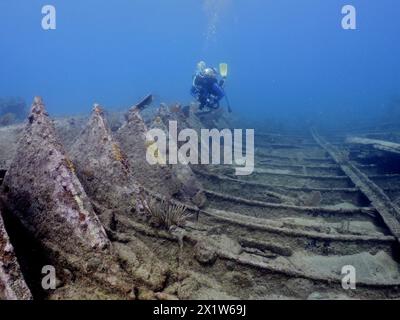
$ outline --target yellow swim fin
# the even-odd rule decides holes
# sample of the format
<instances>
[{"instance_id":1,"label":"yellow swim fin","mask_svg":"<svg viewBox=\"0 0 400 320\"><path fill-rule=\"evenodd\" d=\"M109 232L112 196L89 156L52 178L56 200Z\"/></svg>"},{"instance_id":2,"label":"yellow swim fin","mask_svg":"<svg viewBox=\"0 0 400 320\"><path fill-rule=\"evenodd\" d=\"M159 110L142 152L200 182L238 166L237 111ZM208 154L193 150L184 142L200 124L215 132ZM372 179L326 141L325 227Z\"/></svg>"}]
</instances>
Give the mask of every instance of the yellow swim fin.
<instances>
[{"instance_id":1,"label":"yellow swim fin","mask_svg":"<svg viewBox=\"0 0 400 320\"><path fill-rule=\"evenodd\" d=\"M221 77L226 78L228 74L228 64L224 63L220 63L219 68L220 73Z\"/></svg>"}]
</instances>

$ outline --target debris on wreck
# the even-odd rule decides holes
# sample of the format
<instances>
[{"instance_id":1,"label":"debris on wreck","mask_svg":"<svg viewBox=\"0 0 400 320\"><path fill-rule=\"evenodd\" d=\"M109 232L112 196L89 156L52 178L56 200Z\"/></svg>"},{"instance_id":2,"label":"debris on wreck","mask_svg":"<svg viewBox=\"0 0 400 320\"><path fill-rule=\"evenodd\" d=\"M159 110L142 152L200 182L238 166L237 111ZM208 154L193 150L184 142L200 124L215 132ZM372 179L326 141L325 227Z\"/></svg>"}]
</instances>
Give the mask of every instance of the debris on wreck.
<instances>
[{"instance_id":1,"label":"debris on wreck","mask_svg":"<svg viewBox=\"0 0 400 320\"><path fill-rule=\"evenodd\" d=\"M157 112L152 122L157 122L161 121L164 125L168 127L168 121L177 121L178 130L182 130L188 128L196 130L196 132L200 133L200 130L205 127L201 122L199 118L196 116L191 107L178 108L174 107L168 108L168 106L164 104L161 104L157 111Z\"/></svg>"},{"instance_id":2,"label":"debris on wreck","mask_svg":"<svg viewBox=\"0 0 400 320\"><path fill-rule=\"evenodd\" d=\"M126 156L122 150L119 144L113 137L100 105L95 105L93 109L92 114L85 128L77 138L69 151L71 159L76 167L76 172L87 193L91 199L106 208L123 212L128 212L135 207L135 199L138 193L139 189L132 175L130 165Z\"/></svg>"},{"instance_id":3,"label":"debris on wreck","mask_svg":"<svg viewBox=\"0 0 400 320\"><path fill-rule=\"evenodd\" d=\"M41 98L36 97L33 104L27 125L18 146L17 152L11 165L5 176L2 188L6 210L20 221L22 226L35 238L39 241L50 261L56 266L62 268L69 267L86 275L90 274L91 278L123 292L129 291L129 286L126 286L122 280L124 276L110 251L110 242L102 225L94 212L89 199L75 174L75 170L58 139L52 122L46 112ZM97 261L93 266L93 261Z\"/></svg>"},{"instance_id":4,"label":"debris on wreck","mask_svg":"<svg viewBox=\"0 0 400 320\"><path fill-rule=\"evenodd\" d=\"M138 183L146 188L163 195L169 197L177 196L182 189L182 184L177 178L171 169L169 165L150 165L146 158L146 154L148 145L146 139L147 127L140 114L140 109L135 106L129 110L126 123L120 128L116 134L116 138L122 149L126 154L131 167L133 176Z\"/></svg>"},{"instance_id":5,"label":"debris on wreck","mask_svg":"<svg viewBox=\"0 0 400 320\"><path fill-rule=\"evenodd\" d=\"M35 299L39 298L29 276L20 243L28 243L10 225L10 217L19 221L44 248L44 252L57 268L57 278L62 284L56 290L44 295L44 299L111 299L115 298L158 299L214 299L219 298L264 299L283 295L287 298L304 298L317 296L321 292L332 295L342 294L340 266L356 263L360 276L357 291L346 293L345 297L368 298L399 297L398 264L390 255L397 241L389 229L373 226L379 213L389 205L383 198L365 205L358 199L364 191L372 200L376 188L354 169L345 178L339 168L352 165L334 153L325 155L330 149L316 137L315 141L302 146L301 164L292 164L298 155L297 148L283 148L275 141L269 154L256 151L260 160L270 160L265 169L256 170L256 175L245 179L229 177L230 168L193 168L195 181L187 179L193 172L174 166L164 166L174 179L166 179L160 166L149 165L145 159L147 127L164 129L170 120L177 119L179 128L207 128L190 110L173 112L163 108L145 126L137 106L131 110L127 121L114 137L100 107L96 105L86 126L76 134L74 144L68 145L69 157L57 136L58 132L46 114L41 99L35 99L34 106L2 188L5 202L5 222L23 274ZM204 185L208 204L200 210L186 202L178 202L173 198L188 200L181 194L188 195L185 185L201 191ZM146 224L129 207L135 199L139 201L155 223ZM0 273L0 298L4 296L4 275ZM382 277L371 272L371 266L382 271ZM299 144L296 136L292 145ZM318 173L306 176L309 171ZM294 185L287 185L290 178ZM197 213L197 221L191 218ZM0 249L0 263L3 256Z\"/></svg>"},{"instance_id":6,"label":"debris on wreck","mask_svg":"<svg viewBox=\"0 0 400 320\"><path fill-rule=\"evenodd\" d=\"M33 228L35 233L57 238L63 235L71 240L73 234L77 240L83 241L92 248L102 248L107 247L108 241L103 228L91 209L90 203L79 181L74 173L74 169L62 146L59 142L52 123L45 110L41 99L36 96L29 118L29 122L20 141L16 155L4 179L3 189L7 201L7 206L20 216L21 220L25 222L28 228ZM65 223L48 226L49 215L53 215L55 223L60 217ZM47 216L43 217L44 208ZM62 241L58 246L63 246ZM51 195L51 199L46 199Z\"/></svg>"},{"instance_id":7,"label":"debris on wreck","mask_svg":"<svg viewBox=\"0 0 400 320\"><path fill-rule=\"evenodd\" d=\"M12 245L6 231L0 211L0 300L28 300L32 299L31 293L26 283L22 274Z\"/></svg>"},{"instance_id":8,"label":"debris on wreck","mask_svg":"<svg viewBox=\"0 0 400 320\"><path fill-rule=\"evenodd\" d=\"M147 287L152 290L160 290L166 278L168 271L151 251L135 236L129 234L129 239L119 242L124 235L125 228L129 228L130 224L135 224L135 219L139 218L132 211L139 211L143 205L147 205L147 201L139 198L140 188L134 176L130 162L118 143L114 138L100 106L95 105L88 123L74 143L69 153L76 167L77 174L96 209L100 219L110 235L111 240L115 240L113 246L125 270L134 278L136 286L142 284L141 288Z\"/></svg>"},{"instance_id":9,"label":"debris on wreck","mask_svg":"<svg viewBox=\"0 0 400 320\"><path fill-rule=\"evenodd\" d=\"M180 194L183 200L188 201L200 208L204 206L206 202L206 197L204 193L204 189L202 185L198 180L196 176L189 165L183 164L178 161L178 163L171 166L171 169L176 177L182 184L182 188ZM159 110L150 127L151 129L155 128L163 130L164 132L168 132L167 126L170 120L175 121L168 117L168 113L164 113L162 119L160 115L164 112ZM178 150L180 153L179 144L170 137L168 146L174 145L174 149ZM177 122L178 127L180 122Z\"/></svg>"},{"instance_id":10,"label":"debris on wreck","mask_svg":"<svg viewBox=\"0 0 400 320\"><path fill-rule=\"evenodd\" d=\"M343 171L370 201L394 237L399 241L400 235L400 224L398 219L399 213L399 209L391 200L388 195L363 172L349 161L343 162L342 161L340 152L333 146L321 137L314 131L311 131L315 140L320 146L324 148L340 167Z\"/></svg>"}]
</instances>

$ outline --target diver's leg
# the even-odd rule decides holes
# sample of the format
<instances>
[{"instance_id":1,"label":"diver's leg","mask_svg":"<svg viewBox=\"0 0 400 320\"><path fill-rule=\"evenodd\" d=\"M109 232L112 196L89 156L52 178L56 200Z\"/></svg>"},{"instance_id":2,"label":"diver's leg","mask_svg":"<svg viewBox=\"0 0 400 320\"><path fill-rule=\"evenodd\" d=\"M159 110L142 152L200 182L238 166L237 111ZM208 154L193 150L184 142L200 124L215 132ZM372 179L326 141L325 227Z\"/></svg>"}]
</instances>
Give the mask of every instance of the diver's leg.
<instances>
[{"instance_id":1,"label":"diver's leg","mask_svg":"<svg viewBox=\"0 0 400 320\"><path fill-rule=\"evenodd\" d=\"M207 102L207 96L203 94L201 94L198 99L198 100L200 104L199 109L201 110L206 106Z\"/></svg>"},{"instance_id":2,"label":"diver's leg","mask_svg":"<svg viewBox=\"0 0 400 320\"><path fill-rule=\"evenodd\" d=\"M219 107L219 103L220 101L225 95L224 91L221 86L218 85L218 83L214 83L213 87L212 88L213 94L216 98L216 107L214 108L218 108Z\"/></svg>"},{"instance_id":3,"label":"diver's leg","mask_svg":"<svg viewBox=\"0 0 400 320\"><path fill-rule=\"evenodd\" d=\"M224 91L221 86L218 85L218 83L214 83L212 89L212 94L217 97L220 101L224 96L225 95Z\"/></svg>"}]
</instances>

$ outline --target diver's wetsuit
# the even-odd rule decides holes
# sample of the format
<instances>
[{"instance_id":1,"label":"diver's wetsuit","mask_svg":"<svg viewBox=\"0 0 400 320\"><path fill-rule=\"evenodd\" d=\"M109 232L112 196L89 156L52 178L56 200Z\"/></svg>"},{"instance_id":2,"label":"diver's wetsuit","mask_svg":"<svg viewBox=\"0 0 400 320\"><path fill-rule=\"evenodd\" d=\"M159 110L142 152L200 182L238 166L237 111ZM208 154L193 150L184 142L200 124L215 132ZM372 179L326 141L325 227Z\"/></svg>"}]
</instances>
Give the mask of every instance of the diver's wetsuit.
<instances>
[{"instance_id":1,"label":"diver's wetsuit","mask_svg":"<svg viewBox=\"0 0 400 320\"><path fill-rule=\"evenodd\" d=\"M215 108L219 108L219 102L224 96L224 92L222 88L223 80L222 79L219 83L216 77L207 77L200 73L195 75L192 88L191 87L191 92L192 96L196 97L200 104L200 110L206 106ZM212 105L207 105L211 103L209 102L213 102ZM207 101L210 99L212 101Z\"/></svg>"}]
</instances>

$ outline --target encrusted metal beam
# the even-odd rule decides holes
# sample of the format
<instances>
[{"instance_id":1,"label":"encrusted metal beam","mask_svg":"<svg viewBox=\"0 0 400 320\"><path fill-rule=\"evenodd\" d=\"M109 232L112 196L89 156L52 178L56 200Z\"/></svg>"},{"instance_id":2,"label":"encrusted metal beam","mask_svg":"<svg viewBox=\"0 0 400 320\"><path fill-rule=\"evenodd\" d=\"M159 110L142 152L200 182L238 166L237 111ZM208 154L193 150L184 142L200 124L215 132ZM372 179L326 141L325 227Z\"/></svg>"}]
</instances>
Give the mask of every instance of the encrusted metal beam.
<instances>
[{"instance_id":1,"label":"encrusted metal beam","mask_svg":"<svg viewBox=\"0 0 400 320\"><path fill-rule=\"evenodd\" d=\"M382 140L372 139L362 138L356 137L353 137L346 139L346 142L350 144L358 144L363 145L370 146L378 150L389 152L397 154L400 154L400 144Z\"/></svg>"}]
</instances>

